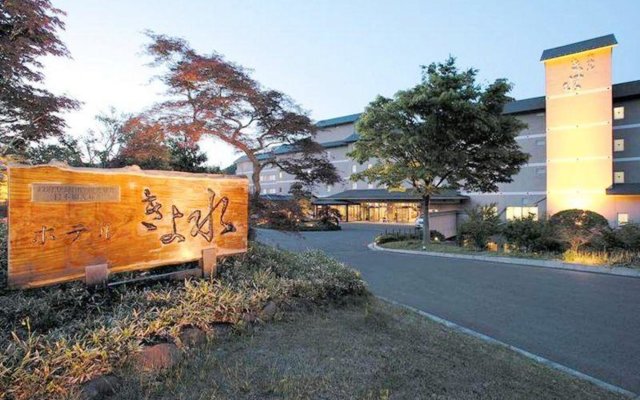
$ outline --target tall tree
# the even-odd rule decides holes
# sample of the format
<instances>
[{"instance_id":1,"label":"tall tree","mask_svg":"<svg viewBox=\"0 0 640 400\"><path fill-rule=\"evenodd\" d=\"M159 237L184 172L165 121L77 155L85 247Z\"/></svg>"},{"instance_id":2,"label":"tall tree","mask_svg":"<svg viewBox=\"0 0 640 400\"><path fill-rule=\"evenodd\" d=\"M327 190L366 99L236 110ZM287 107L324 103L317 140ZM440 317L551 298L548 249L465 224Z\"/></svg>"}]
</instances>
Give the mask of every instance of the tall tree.
<instances>
[{"instance_id":1,"label":"tall tree","mask_svg":"<svg viewBox=\"0 0 640 400\"><path fill-rule=\"evenodd\" d=\"M147 53L155 59L152 65L164 68L159 78L167 87L167 99L154 107L147 115L163 127L170 136L183 136L196 143L203 135L213 137L233 147L246 155L253 165L252 180L255 195L261 191L260 173L266 166L277 166L306 184L311 185L317 182L332 184L340 180L334 167L327 159L323 148L313 141L315 127L305 112L286 95L278 91L263 88L243 67L225 60L221 55L215 53L207 55L199 54L183 40L152 33L147 33L152 42L147 46ZM277 146L288 145L297 152L295 157L279 158L271 151Z\"/></svg>"},{"instance_id":2,"label":"tall tree","mask_svg":"<svg viewBox=\"0 0 640 400\"><path fill-rule=\"evenodd\" d=\"M492 192L497 191L499 183L511 182L513 177L528 160L528 154L522 152L514 137L526 126L514 117L502 114L504 105L513 99L508 96L512 86L504 79L499 79L485 87L476 83L477 69L461 71L456 67L454 58L450 57L443 63L434 63L423 68L422 82L413 88L396 93L393 98L378 97L370 103L356 125L360 137L350 155L357 161L362 162L372 159L377 161L371 168L351 176L353 180L375 181L393 188L409 183L422 198L422 208L424 215L424 246L430 242L428 211L431 197L445 187L473 191Z\"/></svg>"},{"instance_id":3,"label":"tall tree","mask_svg":"<svg viewBox=\"0 0 640 400\"><path fill-rule=\"evenodd\" d=\"M52 56L69 57L68 50L58 36L58 31L64 30L64 22L60 19L64 12L52 6L49 0L0 0L0 155L23 152L30 144L51 136L61 136L66 125L59 113L63 111L78 108L78 103L70 98L54 95L42 87L44 77L40 59L44 56Z\"/></svg>"},{"instance_id":4,"label":"tall tree","mask_svg":"<svg viewBox=\"0 0 640 400\"><path fill-rule=\"evenodd\" d=\"M101 112L95 116L99 126L98 131L89 130L86 136L83 138L84 150L88 159L88 164L104 168L111 167L121 148L126 139L125 126L132 117L131 116L117 111L114 107L110 107L107 112Z\"/></svg>"}]
</instances>

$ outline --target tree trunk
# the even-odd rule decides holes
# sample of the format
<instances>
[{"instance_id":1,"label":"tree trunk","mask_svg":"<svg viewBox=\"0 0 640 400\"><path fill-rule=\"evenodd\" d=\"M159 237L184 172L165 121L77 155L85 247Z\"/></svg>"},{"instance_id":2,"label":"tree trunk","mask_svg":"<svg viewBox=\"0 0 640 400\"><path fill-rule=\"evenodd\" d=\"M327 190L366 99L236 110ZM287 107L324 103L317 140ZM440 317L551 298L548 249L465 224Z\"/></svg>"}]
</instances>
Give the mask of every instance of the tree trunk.
<instances>
[{"instance_id":1,"label":"tree trunk","mask_svg":"<svg viewBox=\"0 0 640 400\"><path fill-rule=\"evenodd\" d=\"M429 213L429 209L430 197L431 196L427 195L422 198L423 222L423 249L426 249L430 242L430 234Z\"/></svg>"},{"instance_id":2,"label":"tree trunk","mask_svg":"<svg viewBox=\"0 0 640 400\"><path fill-rule=\"evenodd\" d=\"M253 184L253 193L256 199L259 197L261 190L260 177L261 169L262 171L262 166L258 163L253 162L252 182Z\"/></svg>"}]
</instances>

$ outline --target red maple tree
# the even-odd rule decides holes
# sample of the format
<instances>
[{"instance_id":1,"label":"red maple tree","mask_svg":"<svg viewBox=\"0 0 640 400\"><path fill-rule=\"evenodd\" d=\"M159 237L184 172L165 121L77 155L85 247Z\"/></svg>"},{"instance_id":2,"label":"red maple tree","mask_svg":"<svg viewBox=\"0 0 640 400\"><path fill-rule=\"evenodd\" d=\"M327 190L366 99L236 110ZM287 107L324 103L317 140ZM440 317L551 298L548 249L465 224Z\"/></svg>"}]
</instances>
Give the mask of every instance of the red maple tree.
<instances>
[{"instance_id":1,"label":"red maple tree","mask_svg":"<svg viewBox=\"0 0 640 400\"><path fill-rule=\"evenodd\" d=\"M252 179L255 196L261 192L259 174L266 166L277 166L307 186L321 182L332 184L340 180L334 167L328 160L322 146L314 141L315 126L305 112L286 95L278 91L264 88L241 66L225 60L223 56L215 53L204 55L197 52L183 40L149 32L150 43L147 47L147 53L154 58L152 65L164 69L159 78L167 87L165 100L157 104L146 114L146 118L163 127L166 133L172 136L184 137L196 143L202 136L212 137L230 145L247 156L253 166ZM283 145L291 146L296 153L295 157L276 157L272 149Z\"/></svg>"}]
</instances>

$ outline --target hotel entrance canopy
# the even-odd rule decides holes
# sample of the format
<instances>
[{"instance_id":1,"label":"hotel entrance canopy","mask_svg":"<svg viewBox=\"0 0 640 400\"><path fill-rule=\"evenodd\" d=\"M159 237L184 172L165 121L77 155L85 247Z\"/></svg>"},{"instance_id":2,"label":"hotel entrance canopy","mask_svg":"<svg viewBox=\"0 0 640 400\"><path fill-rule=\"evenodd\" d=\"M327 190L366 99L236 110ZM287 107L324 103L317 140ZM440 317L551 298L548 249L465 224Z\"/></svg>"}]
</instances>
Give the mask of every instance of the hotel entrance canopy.
<instances>
[{"instance_id":1,"label":"hotel entrance canopy","mask_svg":"<svg viewBox=\"0 0 640 400\"><path fill-rule=\"evenodd\" d=\"M390 191L386 189L355 189L345 191L329 196L321 198L316 198L311 202L315 205L340 205L357 204L363 202L420 202L422 197L413 190L399 191ZM463 195L454 190L444 189L439 193L431 196L431 203L460 203L470 198Z\"/></svg>"}]
</instances>

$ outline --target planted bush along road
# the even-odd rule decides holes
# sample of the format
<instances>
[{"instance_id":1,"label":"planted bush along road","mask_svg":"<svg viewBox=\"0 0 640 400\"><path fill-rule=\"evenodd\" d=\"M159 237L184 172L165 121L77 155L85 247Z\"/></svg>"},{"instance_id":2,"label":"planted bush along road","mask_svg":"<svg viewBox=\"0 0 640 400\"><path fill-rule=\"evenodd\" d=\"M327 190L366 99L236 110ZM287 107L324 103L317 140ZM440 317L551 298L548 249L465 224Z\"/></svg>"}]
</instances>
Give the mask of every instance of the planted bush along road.
<instances>
[{"instance_id":1,"label":"planted bush along road","mask_svg":"<svg viewBox=\"0 0 640 400\"><path fill-rule=\"evenodd\" d=\"M449 320L636 393L640 393L640 343L637 339L640 328L640 279L506 264L416 255L409 255L370 251L366 245L391 225L343 224L343 230L338 232L312 232L297 234L287 234L270 230L258 230L258 240L291 250L320 249L359 270L375 294L406 304Z\"/></svg>"}]
</instances>

